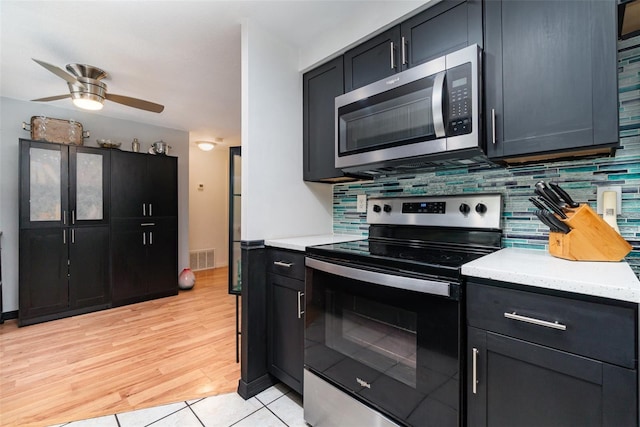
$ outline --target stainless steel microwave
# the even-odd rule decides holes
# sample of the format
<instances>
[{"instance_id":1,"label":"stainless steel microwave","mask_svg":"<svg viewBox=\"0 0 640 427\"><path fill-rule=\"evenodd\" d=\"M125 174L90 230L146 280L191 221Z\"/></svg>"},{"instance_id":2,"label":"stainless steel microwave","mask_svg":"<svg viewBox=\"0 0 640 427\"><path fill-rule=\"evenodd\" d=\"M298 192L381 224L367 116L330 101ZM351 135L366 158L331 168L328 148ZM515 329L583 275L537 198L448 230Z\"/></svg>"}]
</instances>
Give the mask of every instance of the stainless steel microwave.
<instances>
[{"instance_id":1,"label":"stainless steel microwave","mask_svg":"<svg viewBox=\"0 0 640 427\"><path fill-rule=\"evenodd\" d=\"M348 172L358 172L409 164L428 165L467 159L483 155L480 124L481 49L475 44L337 97L335 101L335 167Z\"/></svg>"}]
</instances>

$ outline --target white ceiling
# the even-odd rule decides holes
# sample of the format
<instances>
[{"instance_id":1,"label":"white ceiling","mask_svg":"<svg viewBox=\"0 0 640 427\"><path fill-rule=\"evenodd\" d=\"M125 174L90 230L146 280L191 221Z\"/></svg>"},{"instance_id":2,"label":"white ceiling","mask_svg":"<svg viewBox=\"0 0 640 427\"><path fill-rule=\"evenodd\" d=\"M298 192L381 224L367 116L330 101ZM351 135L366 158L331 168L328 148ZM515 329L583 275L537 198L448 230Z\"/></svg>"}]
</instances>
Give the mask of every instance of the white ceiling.
<instances>
[{"instance_id":1,"label":"white ceiling","mask_svg":"<svg viewBox=\"0 0 640 427\"><path fill-rule=\"evenodd\" d=\"M220 1L209 0L191 1L78 1L56 0L38 1L0 0L0 95L26 101L37 98L68 93L66 82L35 63L32 57L64 68L67 63L77 62L99 67L109 74L105 82L110 93L140 98L165 105L165 111L159 114L138 110L107 101L99 114L113 117L189 131L191 140L221 138L233 145L240 144L240 73L240 24L243 18L249 18L299 48L307 45L327 31L346 22L364 7L374 7L377 2L360 0ZM61 108L75 109L68 98L50 103Z\"/></svg>"}]
</instances>

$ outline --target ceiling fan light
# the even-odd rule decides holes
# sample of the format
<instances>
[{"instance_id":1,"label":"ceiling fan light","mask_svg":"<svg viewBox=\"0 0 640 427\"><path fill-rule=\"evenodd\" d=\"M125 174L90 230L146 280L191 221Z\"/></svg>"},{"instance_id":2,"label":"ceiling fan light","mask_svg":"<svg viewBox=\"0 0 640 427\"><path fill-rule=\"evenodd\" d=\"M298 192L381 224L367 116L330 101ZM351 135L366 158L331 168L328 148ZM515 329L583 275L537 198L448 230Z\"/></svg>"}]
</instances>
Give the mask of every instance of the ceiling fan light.
<instances>
[{"instance_id":1,"label":"ceiling fan light","mask_svg":"<svg viewBox=\"0 0 640 427\"><path fill-rule=\"evenodd\" d=\"M196 143L199 149L203 151L210 151L215 147L215 143L208 141L197 141Z\"/></svg>"},{"instance_id":2,"label":"ceiling fan light","mask_svg":"<svg viewBox=\"0 0 640 427\"><path fill-rule=\"evenodd\" d=\"M98 99L94 99L91 97L81 97L79 98L73 98L73 102L76 107L88 110L101 110L103 107L103 103Z\"/></svg>"}]
</instances>

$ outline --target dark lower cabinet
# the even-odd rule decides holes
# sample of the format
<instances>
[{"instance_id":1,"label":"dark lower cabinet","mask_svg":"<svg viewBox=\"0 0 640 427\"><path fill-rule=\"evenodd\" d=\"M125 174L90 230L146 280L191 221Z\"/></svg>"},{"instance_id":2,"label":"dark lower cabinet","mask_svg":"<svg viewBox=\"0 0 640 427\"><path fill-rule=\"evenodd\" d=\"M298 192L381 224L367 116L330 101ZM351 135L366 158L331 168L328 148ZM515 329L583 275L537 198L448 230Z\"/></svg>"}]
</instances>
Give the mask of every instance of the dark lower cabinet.
<instances>
[{"instance_id":1,"label":"dark lower cabinet","mask_svg":"<svg viewBox=\"0 0 640 427\"><path fill-rule=\"evenodd\" d=\"M25 229L20 231L20 265L19 324L22 326L108 307L109 302L109 226L90 227L38 229Z\"/></svg>"},{"instance_id":2,"label":"dark lower cabinet","mask_svg":"<svg viewBox=\"0 0 640 427\"><path fill-rule=\"evenodd\" d=\"M270 249L267 259L268 264L267 309L267 353L269 373L274 376L297 392L301 394L303 382L304 330L304 254L280 250Z\"/></svg>"},{"instance_id":3,"label":"dark lower cabinet","mask_svg":"<svg viewBox=\"0 0 640 427\"><path fill-rule=\"evenodd\" d=\"M610 426L638 426L638 397L637 342L634 309L582 301L551 295L544 295L475 283L468 283L467 370L467 427Z\"/></svg>"},{"instance_id":4,"label":"dark lower cabinet","mask_svg":"<svg viewBox=\"0 0 640 427\"><path fill-rule=\"evenodd\" d=\"M146 222L137 220L113 220L111 232L112 288L112 302L114 306L132 303L154 298L178 294L177 273L177 220L173 218L164 218Z\"/></svg>"}]
</instances>

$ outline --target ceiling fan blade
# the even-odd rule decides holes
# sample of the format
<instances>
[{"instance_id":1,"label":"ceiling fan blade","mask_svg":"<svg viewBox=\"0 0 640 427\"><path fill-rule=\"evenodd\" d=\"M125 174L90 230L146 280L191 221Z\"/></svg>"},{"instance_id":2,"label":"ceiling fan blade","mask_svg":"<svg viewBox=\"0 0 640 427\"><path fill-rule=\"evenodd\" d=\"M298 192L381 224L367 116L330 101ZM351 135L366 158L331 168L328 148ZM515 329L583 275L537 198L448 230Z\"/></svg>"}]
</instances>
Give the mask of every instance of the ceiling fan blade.
<instances>
[{"instance_id":1,"label":"ceiling fan blade","mask_svg":"<svg viewBox=\"0 0 640 427\"><path fill-rule=\"evenodd\" d=\"M86 90L86 86L77 79L77 78L58 67L54 65L32 58L33 62L34 61L49 71L71 84L77 85Z\"/></svg>"},{"instance_id":2,"label":"ceiling fan blade","mask_svg":"<svg viewBox=\"0 0 640 427\"><path fill-rule=\"evenodd\" d=\"M64 95L60 95L48 97L41 98L30 100L33 101L37 101L42 102L53 101L68 98L72 96L70 94L66 94Z\"/></svg>"},{"instance_id":3,"label":"ceiling fan blade","mask_svg":"<svg viewBox=\"0 0 640 427\"><path fill-rule=\"evenodd\" d=\"M164 106L162 105L139 99L120 95L106 93L106 99L111 101L135 108L146 110L151 112L160 113L164 110Z\"/></svg>"}]
</instances>

